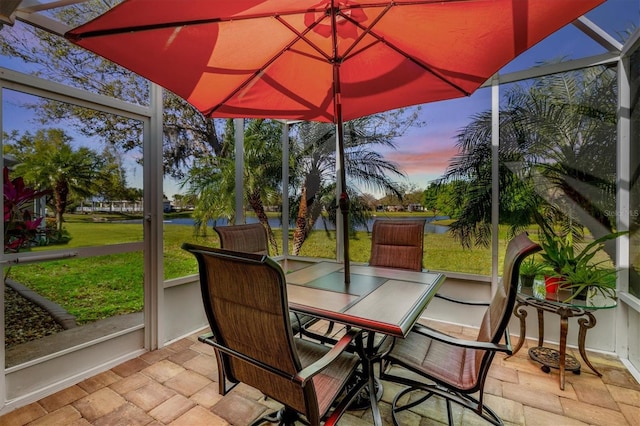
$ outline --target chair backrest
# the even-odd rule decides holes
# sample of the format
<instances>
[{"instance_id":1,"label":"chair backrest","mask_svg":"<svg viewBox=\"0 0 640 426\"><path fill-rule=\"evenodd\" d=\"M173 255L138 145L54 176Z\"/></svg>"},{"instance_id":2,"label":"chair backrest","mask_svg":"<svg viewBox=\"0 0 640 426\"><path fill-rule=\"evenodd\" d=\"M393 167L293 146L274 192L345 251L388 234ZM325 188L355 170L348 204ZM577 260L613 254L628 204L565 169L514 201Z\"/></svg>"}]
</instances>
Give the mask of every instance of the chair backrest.
<instances>
[{"instance_id":1,"label":"chair backrest","mask_svg":"<svg viewBox=\"0 0 640 426\"><path fill-rule=\"evenodd\" d=\"M302 386L291 380L302 368L295 346L289 318L285 276L281 267L267 256L209 248L185 243L182 248L194 254L198 261L202 295L205 310L215 342L237 353L249 357L252 361L222 353L224 373L232 382L242 382L257 389L285 405L309 417L317 416L317 398L313 379Z\"/></svg>"},{"instance_id":2,"label":"chair backrest","mask_svg":"<svg viewBox=\"0 0 640 426\"><path fill-rule=\"evenodd\" d=\"M240 252L269 255L268 240L267 232L264 226L260 223L248 224L234 225L218 227L213 227L220 239L221 248L228 250Z\"/></svg>"},{"instance_id":3,"label":"chair backrest","mask_svg":"<svg viewBox=\"0 0 640 426\"><path fill-rule=\"evenodd\" d=\"M378 220L374 221L372 232L372 241L371 254L369 264L372 266L379 266L412 270L421 271L423 266L424 227L426 222L423 218L419 220Z\"/></svg>"},{"instance_id":4,"label":"chair backrest","mask_svg":"<svg viewBox=\"0 0 640 426\"><path fill-rule=\"evenodd\" d=\"M503 267L503 273L501 281L483 318L478 335L478 340L496 343L500 342L506 329L514 308L518 289L520 264L528 256L542 249L538 244L530 240L526 232L510 240L507 246Z\"/></svg>"}]
</instances>

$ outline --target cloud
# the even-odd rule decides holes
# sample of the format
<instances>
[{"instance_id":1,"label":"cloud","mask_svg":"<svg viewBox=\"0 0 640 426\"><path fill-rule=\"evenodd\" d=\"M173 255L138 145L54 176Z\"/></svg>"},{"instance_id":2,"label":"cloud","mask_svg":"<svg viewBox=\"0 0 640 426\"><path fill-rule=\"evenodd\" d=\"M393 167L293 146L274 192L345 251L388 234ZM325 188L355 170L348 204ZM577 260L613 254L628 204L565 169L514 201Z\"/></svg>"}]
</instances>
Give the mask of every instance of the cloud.
<instances>
[{"instance_id":1,"label":"cloud","mask_svg":"<svg viewBox=\"0 0 640 426\"><path fill-rule=\"evenodd\" d=\"M457 147L449 145L436 147L427 151L422 150L418 151L410 151L405 149L401 151L394 151L385 153L385 158L390 161L397 163L400 167L408 176L410 181L412 175L442 175L448 166L452 158L459 153Z\"/></svg>"}]
</instances>

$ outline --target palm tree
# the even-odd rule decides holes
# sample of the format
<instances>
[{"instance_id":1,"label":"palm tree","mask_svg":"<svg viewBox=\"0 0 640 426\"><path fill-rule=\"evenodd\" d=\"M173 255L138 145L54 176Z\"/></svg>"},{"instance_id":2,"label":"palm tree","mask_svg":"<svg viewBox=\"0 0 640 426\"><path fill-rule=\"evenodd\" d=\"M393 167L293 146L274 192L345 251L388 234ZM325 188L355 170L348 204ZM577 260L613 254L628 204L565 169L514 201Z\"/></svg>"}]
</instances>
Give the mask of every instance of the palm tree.
<instances>
[{"instance_id":1,"label":"palm tree","mask_svg":"<svg viewBox=\"0 0 640 426\"><path fill-rule=\"evenodd\" d=\"M585 226L596 238L611 232L615 220L606 212L615 210L616 71L605 67L594 67L588 69L538 78L527 85L517 84L510 88L505 95L506 102L500 113L499 182L500 221L511 225L511 232L515 233L535 222L539 223L553 217L556 222L579 235ZM467 181L469 190L464 199L461 213L450 229L463 245L488 244L490 239L491 173L491 112L487 111L475 116L472 122L458 133L459 155L451 162L443 181Z\"/></svg>"},{"instance_id":2,"label":"palm tree","mask_svg":"<svg viewBox=\"0 0 640 426\"><path fill-rule=\"evenodd\" d=\"M76 150L70 145L71 139L60 129L39 129L33 137L28 132L15 143L7 146L7 152L13 154L18 163L15 167L16 174L23 177L26 181L40 190L51 189L53 193L53 199L56 222L56 231L62 232L63 216L73 198L84 199L89 197L96 193L96 185L99 179L103 164L101 157L94 151L86 147L81 147Z\"/></svg>"},{"instance_id":3,"label":"palm tree","mask_svg":"<svg viewBox=\"0 0 640 426\"><path fill-rule=\"evenodd\" d=\"M267 231L273 254L278 254L277 242L270 226L264 206L275 202L279 193L277 189L281 183L281 160L282 150L281 139L282 124L269 120L249 120L245 130L244 147L244 200L252 209ZM236 215L234 202L235 186L235 164L233 135L234 131L233 121L229 119L223 137L225 149L221 155L205 157L196 161L183 185L188 186L190 194L198 194L198 200L194 212L197 229L205 233L207 221L226 217L231 223Z\"/></svg>"},{"instance_id":4,"label":"palm tree","mask_svg":"<svg viewBox=\"0 0 640 426\"><path fill-rule=\"evenodd\" d=\"M393 163L384 159L378 150L381 146L395 148L393 139L403 133L407 128L415 123L415 113L406 117L404 110L380 114L345 122L345 169L348 181L347 193L352 201L349 226L352 230L356 223L365 223L369 216L365 203L358 203L359 198L355 183L367 189L378 189L402 196L399 186L392 178L404 177L404 173ZM293 183L298 189L296 200L292 204L295 216L295 225L292 254L297 256L323 210L329 211L328 219L335 222L337 201L335 195L335 173L336 169L335 140L335 126L331 124L303 122L298 127L297 142L295 149L294 179Z\"/></svg>"},{"instance_id":5,"label":"palm tree","mask_svg":"<svg viewBox=\"0 0 640 426\"><path fill-rule=\"evenodd\" d=\"M289 185L297 196L293 203L296 220L293 253L297 254L323 210L330 211L329 219L335 221L335 126L322 123L301 123L292 137L290 167L292 171ZM399 189L390 176L397 177L405 176L394 164L385 160L375 149L381 146L394 147L393 139L403 133L409 126L421 124L416 121L418 109L409 111L399 110L351 121L345 124L346 171L349 178L365 187L393 191L400 195ZM264 209L265 204L275 203L282 193L281 156L281 124L270 120L250 120L245 128L244 173L244 199L251 207L260 221L267 229L273 250L277 254L277 244ZM233 122L229 120L222 138L224 148L219 156L211 156L195 161L187 179L183 180L183 186L188 186L190 194L199 194L199 200L194 213L201 231L208 220L225 217L231 220L234 216L234 177L235 163L233 153ZM358 222L367 222L366 210L358 201L359 197L351 185L348 190L353 201L352 205L351 226Z\"/></svg>"}]
</instances>

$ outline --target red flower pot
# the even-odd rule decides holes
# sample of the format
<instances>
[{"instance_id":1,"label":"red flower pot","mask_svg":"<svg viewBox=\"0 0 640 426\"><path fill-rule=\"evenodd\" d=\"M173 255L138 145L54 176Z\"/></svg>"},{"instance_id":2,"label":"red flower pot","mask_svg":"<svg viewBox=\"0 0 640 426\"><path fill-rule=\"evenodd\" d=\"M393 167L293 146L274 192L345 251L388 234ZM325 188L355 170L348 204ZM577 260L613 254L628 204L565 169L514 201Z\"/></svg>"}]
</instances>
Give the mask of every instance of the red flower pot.
<instances>
[{"instance_id":1,"label":"red flower pot","mask_svg":"<svg viewBox=\"0 0 640 426\"><path fill-rule=\"evenodd\" d=\"M545 285L547 294L553 294L557 293L559 285L562 279L559 277L555 277L545 276Z\"/></svg>"}]
</instances>

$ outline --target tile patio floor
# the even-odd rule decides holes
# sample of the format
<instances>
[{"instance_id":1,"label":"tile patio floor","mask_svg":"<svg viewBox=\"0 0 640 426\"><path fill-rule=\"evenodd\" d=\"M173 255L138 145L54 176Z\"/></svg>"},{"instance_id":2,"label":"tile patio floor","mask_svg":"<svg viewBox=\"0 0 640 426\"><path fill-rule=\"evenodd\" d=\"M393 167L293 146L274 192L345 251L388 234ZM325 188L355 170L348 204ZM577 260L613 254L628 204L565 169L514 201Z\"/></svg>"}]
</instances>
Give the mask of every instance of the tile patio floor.
<instances>
[{"instance_id":1,"label":"tile patio floor","mask_svg":"<svg viewBox=\"0 0 640 426\"><path fill-rule=\"evenodd\" d=\"M241 384L224 397L219 396L215 358L210 347L197 341L197 335L192 335L155 352L150 352L36 402L0 417L0 426L30 425L63 426L97 425L156 425L187 426L210 425L246 425L269 409L278 405L271 400L266 400L254 389ZM581 375L567 374L565 391L559 390L557 369L545 375L537 364L528 358L526 343L519 353L508 360L500 353L493 363L486 386L486 401L502 418L507 425L640 425L640 387L618 359L612 356L590 353L590 361L604 374L600 379L585 366ZM441 402L435 401L415 408L403 416L403 426L421 426L446 423L446 415ZM381 409L385 425L391 425L390 402L399 388L392 383L385 383ZM339 424L346 426L371 425L370 410L348 412ZM476 425L485 423L471 412L457 409L455 415L457 425ZM437 323L440 329L456 334L474 335L476 330Z\"/></svg>"}]
</instances>

